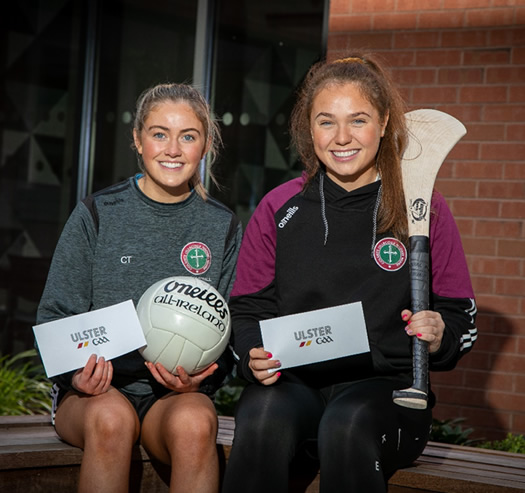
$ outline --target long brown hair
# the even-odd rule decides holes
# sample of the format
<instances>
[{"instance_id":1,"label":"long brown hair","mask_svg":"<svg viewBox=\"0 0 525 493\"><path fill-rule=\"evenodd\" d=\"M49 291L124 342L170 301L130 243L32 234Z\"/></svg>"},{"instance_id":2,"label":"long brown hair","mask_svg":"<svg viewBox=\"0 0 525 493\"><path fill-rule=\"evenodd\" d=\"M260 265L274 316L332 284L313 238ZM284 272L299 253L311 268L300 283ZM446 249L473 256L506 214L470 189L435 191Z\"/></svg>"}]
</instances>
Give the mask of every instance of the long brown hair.
<instances>
[{"instance_id":1,"label":"long brown hair","mask_svg":"<svg viewBox=\"0 0 525 493\"><path fill-rule=\"evenodd\" d=\"M290 129L292 141L306 169L306 187L323 166L315 153L310 127L310 119L313 102L318 93L328 85L352 83L358 86L363 96L377 109L381 123L388 117L388 122L376 156L375 163L382 180L382 197L378 215L378 233L389 231L402 241L407 242L407 223L401 173L401 158L407 143L407 132L404 114L405 104L390 76L375 56L360 53L332 61L321 61L312 66L298 92L298 97L291 115Z\"/></svg>"},{"instance_id":2,"label":"long brown hair","mask_svg":"<svg viewBox=\"0 0 525 493\"><path fill-rule=\"evenodd\" d=\"M205 141L208 147L207 155L208 163L208 173L212 181L219 187L211 168L218 154L222 142L219 125L212 117L210 108L204 96L195 88L187 84L165 83L146 89L137 99L133 128L139 136L147 118L155 107L164 102L184 102L190 106L203 126L205 134ZM205 200L207 195L199 173L199 168L197 168L194 175L189 179L189 185ZM140 155L138 155L139 166L144 172L144 166ZM132 147L136 152L136 147L133 141Z\"/></svg>"}]
</instances>

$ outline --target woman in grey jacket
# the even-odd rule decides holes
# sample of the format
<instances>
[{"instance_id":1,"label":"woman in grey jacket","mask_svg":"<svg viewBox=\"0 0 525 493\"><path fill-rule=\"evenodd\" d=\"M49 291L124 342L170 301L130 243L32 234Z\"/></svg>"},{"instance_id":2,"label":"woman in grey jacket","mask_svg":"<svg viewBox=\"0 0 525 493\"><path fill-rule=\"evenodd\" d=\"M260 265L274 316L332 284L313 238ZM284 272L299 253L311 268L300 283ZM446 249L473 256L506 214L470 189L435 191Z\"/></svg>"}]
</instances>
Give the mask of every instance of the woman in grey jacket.
<instances>
[{"instance_id":1,"label":"woman in grey jacket","mask_svg":"<svg viewBox=\"0 0 525 493\"><path fill-rule=\"evenodd\" d=\"M38 312L38 324L104 307L130 299L136 304L144 291L156 281L172 276L196 276L213 285L227 300L233 283L241 233L240 222L230 210L207 195L199 176L199 163L207 152L214 156L220 141L218 126L212 119L207 103L197 90L185 84L162 84L145 91L138 99L133 131L134 143L143 173L91 195L78 204L65 226L56 249ZM217 417L211 398L230 370L228 353L199 374L189 375L179 366L176 377L159 364L145 363L138 350L110 361L87 354L85 368L54 378L56 431L65 441L84 449L79 484L80 492L127 492L132 446L138 439L153 457L172 466L170 492L216 492L218 488L218 460L216 450ZM199 251L199 266L188 256Z\"/></svg>"}]
</instances>

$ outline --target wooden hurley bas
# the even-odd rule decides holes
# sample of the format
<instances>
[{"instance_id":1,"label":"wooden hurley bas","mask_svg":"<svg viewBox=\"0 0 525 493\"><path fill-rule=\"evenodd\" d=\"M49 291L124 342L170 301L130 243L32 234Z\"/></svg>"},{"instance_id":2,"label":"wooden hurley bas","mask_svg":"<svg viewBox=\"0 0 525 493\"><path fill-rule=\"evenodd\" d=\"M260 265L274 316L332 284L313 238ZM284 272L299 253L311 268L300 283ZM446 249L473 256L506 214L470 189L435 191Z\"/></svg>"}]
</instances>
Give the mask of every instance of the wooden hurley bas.
<instances>
[{"instance_id":1,"label":"wooden hurley bas","mask_svg":"<svg viewBox=\"0 0 525 493\"><path fill-rule=\"evenodd\" d=\"M450 115L433 109L420 109L405 114L409 135L409 141L401 162L403 185L408 217L408 228L410 252L409 261L411 292L411 309L413 313L429 309L429 240L430 206L434 185L439 169L452 148L466 133L466 129L462 123ZM393 391L393 399L396 404L415 409L423 409L427 408L428 392L428 343L413 336L413 383L410 388Z\"/></svg>"}]
</instances>

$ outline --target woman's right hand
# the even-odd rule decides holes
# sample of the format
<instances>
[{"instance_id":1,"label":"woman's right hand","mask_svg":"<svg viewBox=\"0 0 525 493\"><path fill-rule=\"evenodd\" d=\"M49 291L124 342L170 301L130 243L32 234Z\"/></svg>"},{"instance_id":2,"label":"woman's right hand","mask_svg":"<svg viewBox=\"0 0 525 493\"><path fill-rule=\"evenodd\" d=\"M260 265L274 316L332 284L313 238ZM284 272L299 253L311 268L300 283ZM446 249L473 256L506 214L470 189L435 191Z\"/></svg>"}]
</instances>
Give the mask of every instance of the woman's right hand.
<instances>
[{"instance_id":1,"label":"woman's right hand","mask_svg":"<svg viewBox=\"0 0 525 493\"><path fill-rule=\"evenodd\" d=\"M249 353L250 359L248 365L256 379L263 385L271 385L277 381L281 374L280 372L270 372L269 369L279 368L281 365L280 361L276 360L272 360L272 354L266 351L262 348L252 348Z\"/></svg>"},{"instance_id":2,"label":"woman's right hand","mask_svg":"<svg viewBox=\"0 0 525 493\"><path fill-rule=\"evenodd\" d=\"M79 369L73 376L72 381L72 385L75 390L82 393L90 395L98 395L107 392L112 381L113 369L111 361L106 361L102 356L97 360L97 356L93 353L88 360L84 368Z\"/></svg>"}]
</instances>

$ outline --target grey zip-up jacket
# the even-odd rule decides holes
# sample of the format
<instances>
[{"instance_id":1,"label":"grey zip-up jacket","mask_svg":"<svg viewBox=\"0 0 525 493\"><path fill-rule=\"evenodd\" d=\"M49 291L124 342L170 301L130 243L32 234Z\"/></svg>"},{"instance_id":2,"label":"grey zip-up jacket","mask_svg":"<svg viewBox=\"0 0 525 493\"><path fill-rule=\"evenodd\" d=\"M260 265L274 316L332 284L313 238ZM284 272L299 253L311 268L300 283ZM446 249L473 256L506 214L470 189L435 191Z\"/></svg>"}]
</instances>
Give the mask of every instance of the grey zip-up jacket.
<instances>
[{"instance_id":1,"label":"grey zip-up jacket","mask_svg":"<svg viewBox=\"0 0 525 493\"><path fill-rule=\"evenodd\" d=\"M131 299L136 304L145 290L156 281L172 276L196 276L213 285L227 300L234 281L236 263L242 235L241 224L233 212L211 197L204 201L197 193L193 193L183 202L171 204L155 202L143 194L137 186L137 176L91 195L78 204L67 221L56 248L37 314L38 324L105 307ZM139 394L148 392L155 383L137 350L113 360L114 373L113 384ZM213 394L229 370L225 355L219 363L220 368L204 382L203 390ZM65 390L71 388L71 378L74 371L51 379ZM197 259L188 257L194 246L205 253ZM91 354L87 348L86 361Z\"/></svg>"}]
</instances>

